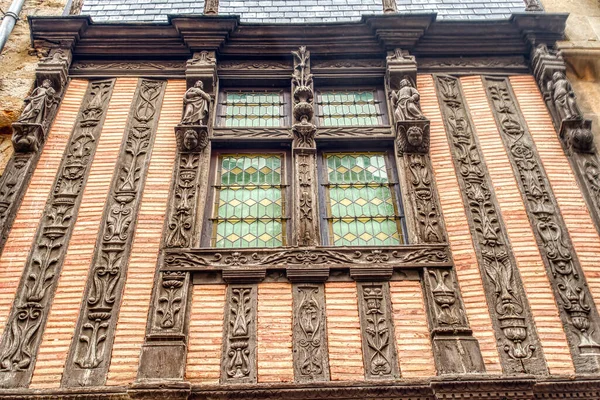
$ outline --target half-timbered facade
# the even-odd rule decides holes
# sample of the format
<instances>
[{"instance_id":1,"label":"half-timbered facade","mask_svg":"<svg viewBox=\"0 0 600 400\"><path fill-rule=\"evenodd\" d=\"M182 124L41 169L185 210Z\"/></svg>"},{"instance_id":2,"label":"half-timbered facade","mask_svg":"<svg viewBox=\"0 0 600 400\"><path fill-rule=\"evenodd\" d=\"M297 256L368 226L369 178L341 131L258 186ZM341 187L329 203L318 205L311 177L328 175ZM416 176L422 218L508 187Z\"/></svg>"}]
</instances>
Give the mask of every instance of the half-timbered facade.
<instances>
[{"instance_id":1,"label":"half-timbered facade","mask_svg":"<svg viewBox=\"0 0 600 400\"><path fill-rule=\"evenodd\" d=\"M303 16L236 16L237 2L221 1L192 6L202 10L131 20L104 15L95 0L82 6L91 16L29 18L34 46L51 49L36 71L37 83L13 129L14 153L0 181L0 398L363 399L600 399L600 267L600 165L589 121L584 118L553 42L562 38L567 15L545 13L536 1L504 2L508 15L484 5L497 19L452 18L452 13L406 12L401 2L362 2L357 20L334 16L296 21Z\"/></svg>"}]
</instances>

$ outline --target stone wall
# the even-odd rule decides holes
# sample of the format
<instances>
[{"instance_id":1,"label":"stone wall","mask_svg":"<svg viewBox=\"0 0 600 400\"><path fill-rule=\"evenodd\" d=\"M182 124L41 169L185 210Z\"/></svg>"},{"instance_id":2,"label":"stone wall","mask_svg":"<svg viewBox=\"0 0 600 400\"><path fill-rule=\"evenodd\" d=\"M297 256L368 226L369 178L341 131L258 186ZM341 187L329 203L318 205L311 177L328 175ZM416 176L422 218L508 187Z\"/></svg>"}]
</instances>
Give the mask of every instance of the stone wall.
<instances>
[{"instance_id":1,"label":"stone wall","mask_svg":"<svg viewBox=\"0 0 600 400\"><path fill-rule=\"evenodd\" d=\"M67 0L27 0L20 14L20 19L16 24L0 56L0 106L0 172L2 172L12 152L10 145L11 125L18 117L23 107L23 100L31 90L33 85L35 68L42 54L31 47L29 27L27 21L27 16L40 15L61 15ZM0 0L0 9L4 11L8 10L13 0Z\"/></svg>"}]
</instances>

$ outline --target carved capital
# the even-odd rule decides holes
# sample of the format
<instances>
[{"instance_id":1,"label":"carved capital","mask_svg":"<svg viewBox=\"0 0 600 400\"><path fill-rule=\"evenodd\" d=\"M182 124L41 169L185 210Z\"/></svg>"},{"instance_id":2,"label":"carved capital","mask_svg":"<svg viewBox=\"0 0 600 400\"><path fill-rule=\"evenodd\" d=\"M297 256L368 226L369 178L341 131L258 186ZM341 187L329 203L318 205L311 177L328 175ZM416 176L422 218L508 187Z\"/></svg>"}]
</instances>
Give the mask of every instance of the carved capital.
<instances>
[{"instance_id":1,"label":"carved capital","mask_svg":"<svg viewBox=\"0 0 600 400\"><path fill-rule=\"evenodd\" d=\"M390 89L397 89L400 85L400 81L406 77L408 77L411 82L416 82L417 74L417 64L414 56L409 55L407 51L397 48L390 52L389 53L386 59L386 79Z\"/></svg>"},{"instance_id":2,"label":"carved capital","mask_svg":"<svg viewBox=\"0 0 600 400\"><path fill-rule=\"evenodd\" d=\"M58 48L52 48L49 52L48 56L41 60L36 70L36 81L37 85L41 85L46 78L51 81L53 86L57 93L62 93L67 82L69 68L72 62L72 52L69 48L60 47Z\"/></svg>"},{"instance_id":3,"label":"carved capital","mask_svg":"<svg viewBox=\"0 0 600 400\"><path fill-rule=\"evenodd\" d=\"M193 58L188 60L186 64L186 80L188 88L193 87L196 82L200 79L204 81L206 91L212 94L214 91L217 81L217 76L216 55L214 51L208 51L204 50L193 53ZM211 0L206 2L209 3L215 0Z\"/></svg>"}]
</instances>

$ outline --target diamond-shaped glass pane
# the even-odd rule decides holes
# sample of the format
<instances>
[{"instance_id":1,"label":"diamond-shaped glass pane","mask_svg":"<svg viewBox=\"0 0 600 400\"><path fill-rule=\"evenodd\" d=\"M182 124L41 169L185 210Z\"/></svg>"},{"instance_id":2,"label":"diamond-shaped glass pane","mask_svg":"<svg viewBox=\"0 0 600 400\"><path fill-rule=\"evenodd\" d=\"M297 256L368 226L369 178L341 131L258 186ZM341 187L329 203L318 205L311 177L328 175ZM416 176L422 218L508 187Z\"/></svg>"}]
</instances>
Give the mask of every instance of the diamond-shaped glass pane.
<instances>
[{"instance_id":1,"label":"diamond-shaped glass pane","mask_svg":"<svg viewBox=\"0 0 600 400\"><path fill-rule=\"evenodd\" d=\"M284 104L281 92L226 92L223 107L224 113L220 116L224 121L223 125L227 127L278 127L282 125L283 116L282 109Z\"/></svg>"},{"instance_id":2,"label":"diamond-shaped glass pane","mask_svg":"<svg viewBox=\"0 0 600 400\"><path fill-rule=\"evenodd\" d=\"M330 230L332 234L334 245L348 246L355 245L394 245L402 242L401 231L390 181L386 165L385 155L381 153L333 153L325 155L328 180L328 199Z\"/></svg>"},{"instance_id":3,"label":"diamond-shaped glass pane","mask_svg":"<svg viewBox=\"0 0 600 400\"><path fill-rule=\"evenodd\" d=\"M318 94L319 116L321 126L357 126L377 125L381 124L381 115L380 106L375 97L375 91L323 91Z\"/></svg>"},{"instance_id":4,"label":"diamond-shaped glass pane","mask_svg":"<svg viewBox=\"0 0 600 400\"><path fill-rule=\"evenodd\" d=\"M215 233L213 241L215 247L272 247L284 245L283 224L284 211L282 178L283 174L282 155L237 154L221 156L219 160L219 170L220 174L216 188L218 201L215 213Z\"/></svg>"}]
</instances>

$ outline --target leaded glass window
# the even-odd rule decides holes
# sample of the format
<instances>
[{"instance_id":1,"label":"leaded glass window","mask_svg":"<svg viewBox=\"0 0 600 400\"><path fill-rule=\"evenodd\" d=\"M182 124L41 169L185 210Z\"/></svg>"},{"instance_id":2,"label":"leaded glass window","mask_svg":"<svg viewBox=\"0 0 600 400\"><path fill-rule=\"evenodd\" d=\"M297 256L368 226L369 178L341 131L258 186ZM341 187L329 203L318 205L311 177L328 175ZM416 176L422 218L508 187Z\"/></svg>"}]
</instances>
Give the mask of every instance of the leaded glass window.
<instances>
[{"instance_id":1,"label":"leaded glass window","mask_svg":"<svg viewBox=\"0 0 600 400\"><path fill-rule=\"evenodd\" d=\"M397 245L404 242L401 216L396 198L395 188L397 184L393 180L386 153L368 152L353 152L351 153L324 153L323 157L325 173L326 209L330 243L337 246L386 245Z\"/></svg>"},{"instance_id":2,"label":"leaded glass window","mask_svg":"<svg viewBox=\"0 0 600 400\"><path fill-rule=\"evenodd\" d=\"M227 91L222 94L224 99L221 103L220 125L226 127L279 127L285 125L284 98L282 91Z\"/></svg>"},{"instance_id":3,"label":"leaded glass window","mask_svg":"<svg viewBox=\"0 0 600 400\"><path fill-rule=\"evenodd\" d=\"M285 209L284 193L286 188L284 171L285 155L281 153L269 154L223 154L218 157L217 176L215 188L215 204L214 209L212 246L222 248L273 247L285 245Z\"/></svg>"},{"instance_id":4,"label":"leaded glass window","mask_svg":"<svg viewBox=\"0 0 600 400\"><path fill-rule=\"evenodd\" d=\"M378 100L377 91L373 90L345 91L319 91L317 99L319 122L319 126L364 126L379 125L383 124L383 115L381 111L381 102Z\"/></svg>"}]
</instances>

